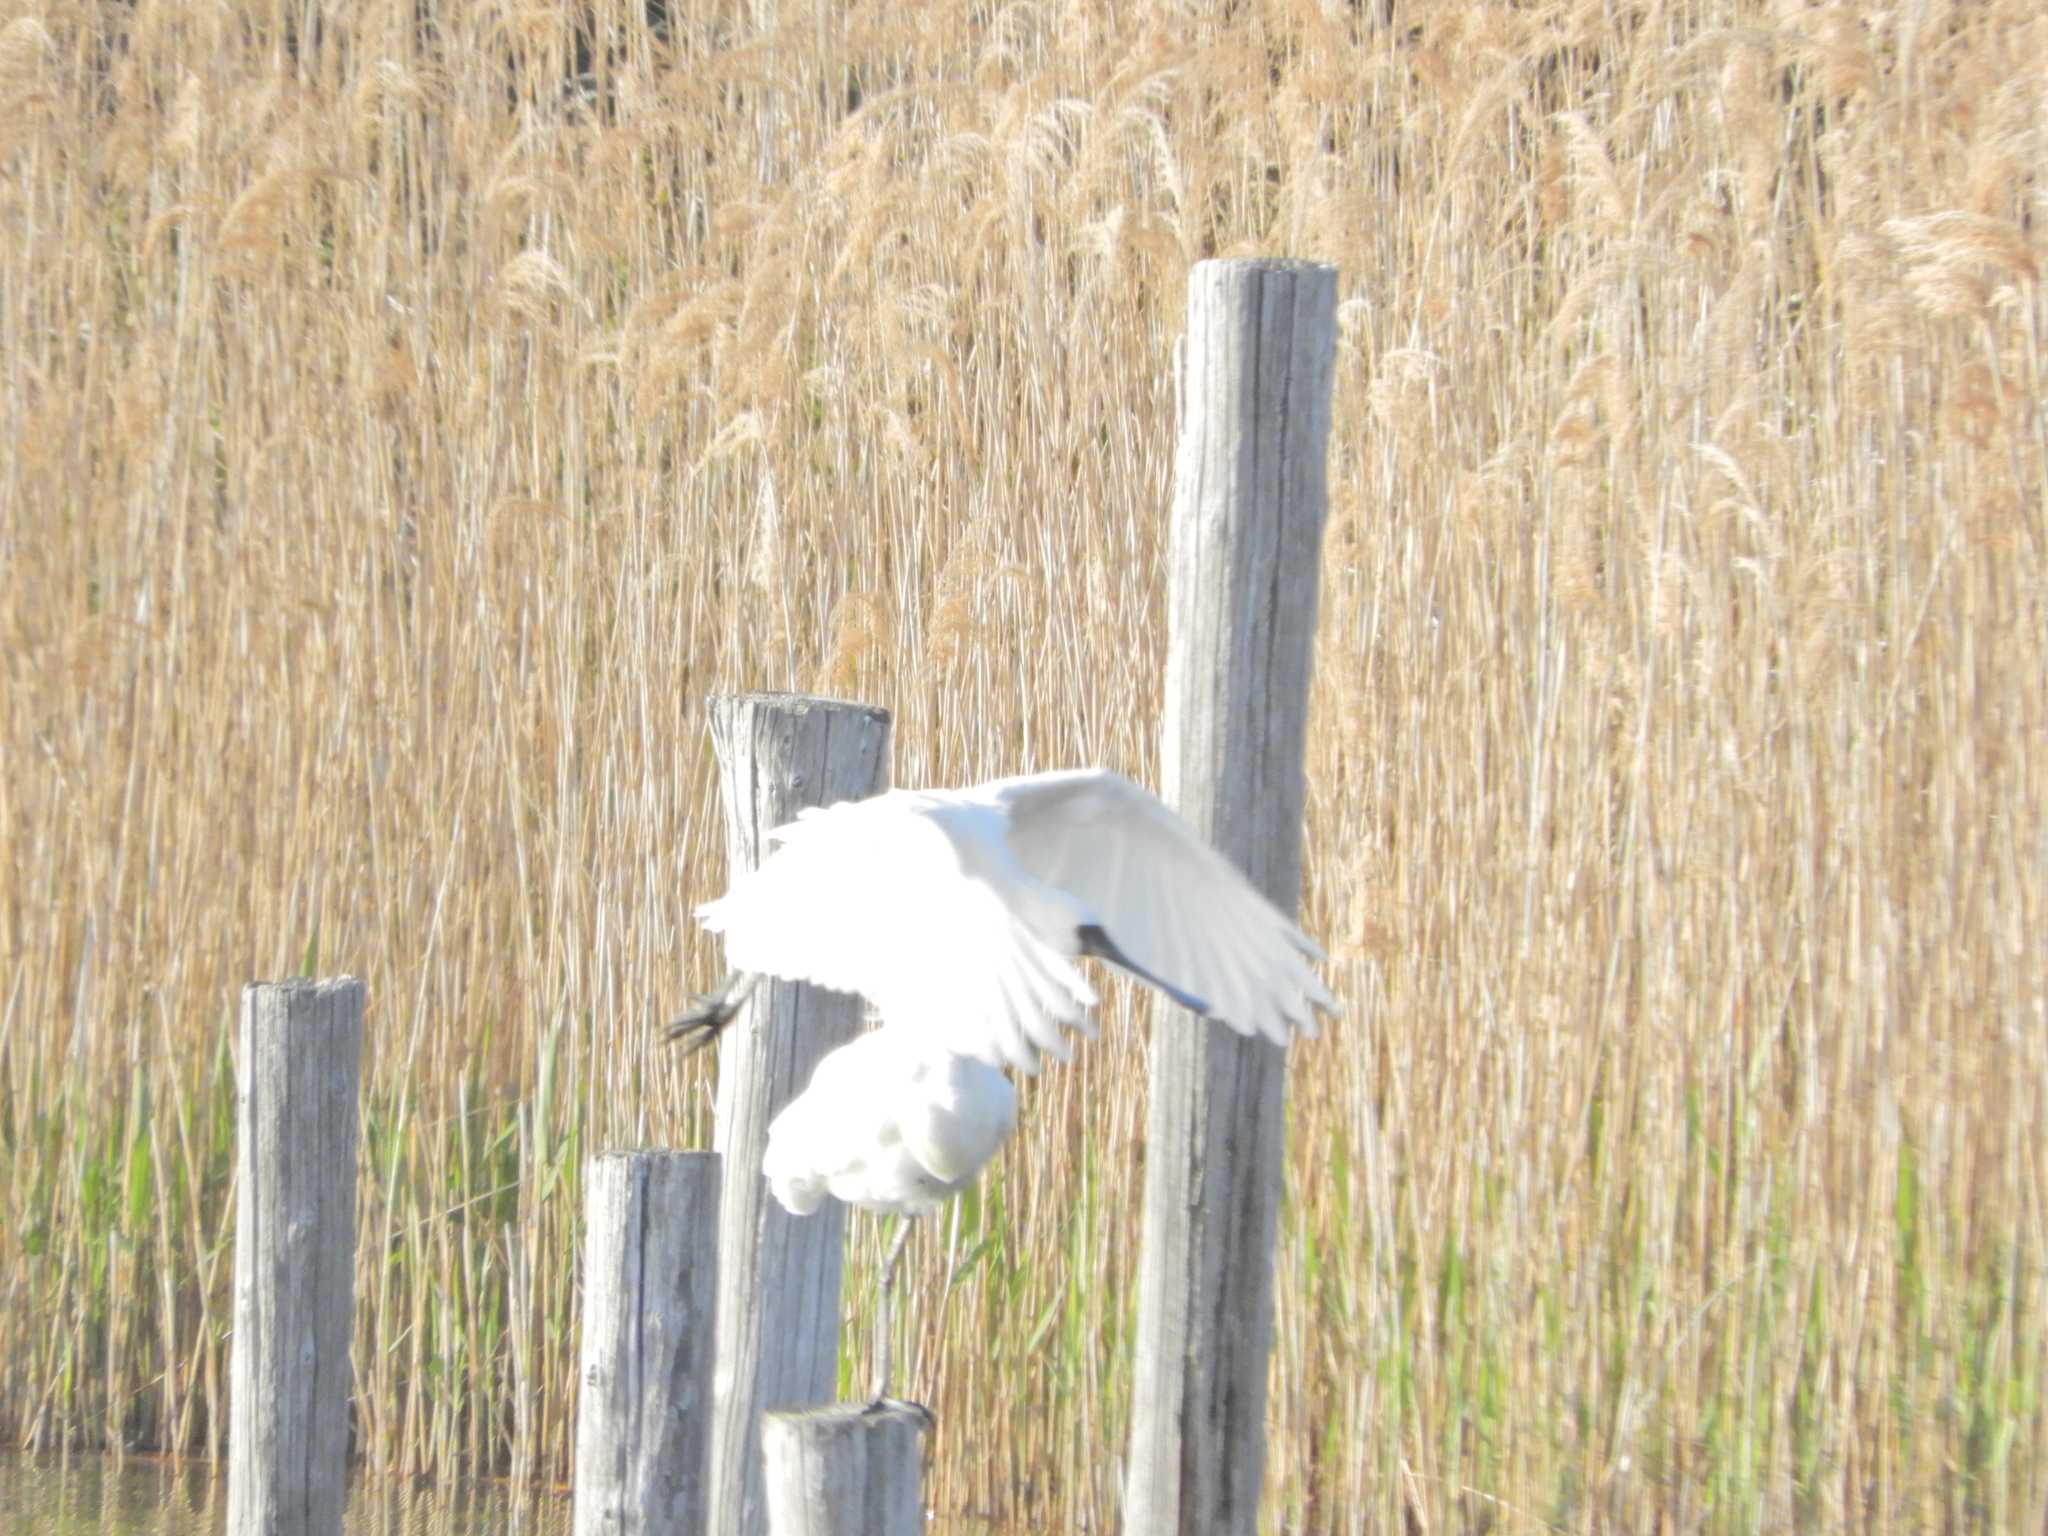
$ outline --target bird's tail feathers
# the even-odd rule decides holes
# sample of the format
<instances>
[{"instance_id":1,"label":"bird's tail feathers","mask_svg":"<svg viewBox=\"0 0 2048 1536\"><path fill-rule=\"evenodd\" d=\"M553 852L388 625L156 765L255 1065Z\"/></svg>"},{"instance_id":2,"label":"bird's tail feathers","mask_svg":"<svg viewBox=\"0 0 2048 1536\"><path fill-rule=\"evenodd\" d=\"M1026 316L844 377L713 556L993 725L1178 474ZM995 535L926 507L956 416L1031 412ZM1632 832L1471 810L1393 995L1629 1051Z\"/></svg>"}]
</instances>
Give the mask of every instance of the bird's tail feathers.
<instances>
[{"instance_id":1,"label":"bird's tail feathers","mask_svg":"<svg viewBox=\"0 0 2048 1536\"><path fill-rule=\"evenodd\" d=\"M815 1165L816 1160L802 1155L801 1120L792 1121L789 1117L790 1108L803 1101L800 1096L771 1122L761 1168L778 1203L792 1215L809 1215L817 1210L829 1192L829 1183Z\"/></svg>"},{"instance_id":2,"label":"bird's tail feathers","mask_svg":"<svg viewBox=\"0 0 2048 1536\"><path fill-rule=\"evenodd\" d=\"M818 1209L829 1191L825 1180L814 1176L787 1176L778 1178L770 1175L770 1187L779 1204L792 1215L809 1215Z\"/></svg>"}]
</instances>

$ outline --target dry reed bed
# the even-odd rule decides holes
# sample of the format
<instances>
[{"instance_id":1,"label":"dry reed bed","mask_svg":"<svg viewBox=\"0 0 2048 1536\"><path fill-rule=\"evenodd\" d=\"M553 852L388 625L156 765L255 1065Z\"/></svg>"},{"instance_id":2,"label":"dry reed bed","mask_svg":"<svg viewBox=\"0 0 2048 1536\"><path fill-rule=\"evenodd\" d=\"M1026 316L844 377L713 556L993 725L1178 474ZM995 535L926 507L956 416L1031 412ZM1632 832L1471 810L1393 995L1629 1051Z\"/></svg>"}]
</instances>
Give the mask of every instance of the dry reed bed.
<instances>
[{"instance_id":1,"label":"dry reed bed","mask_svg":"<svg viewBox=\"0 0 2048 1536\"><path fill-rule=\"evenodd\" d=\"M1152 770L1175 335L1191 260L1285 252L1338 262L1345 294L1312 754L1306 920L1329 940L1348 1018L1296 1061L1270 1459L1273 1518L1286 1529L2022 1525L2043 1512L2044 667L2041 233L2046 27L2020 2L1886 12L1701 4L1201 7L851 5L765 27L748 7L672 0L658 29L633 5L435 7L367 0L302 38L295 4L50 3L0 29L0 743L0 1436L219 1449L228 1304L233 994L247 977L351 969L372 986L357 1372L361 1453L376 1470L562 1475L571 1438L578 1163L601 1145L706 1139L707 1083L653 1045L649 1025L717 963L686 917L723 871L699 700L713 689L793 685L890 705L903 783L1085 761ZM1125 1422L1143 1036L1119 997L1099 1049L1030 1088L1025 1131L982 1189L920 1240L916 1380L938 1410L937 1505L1055 1527L1111 1523Z\"/></svg>"}]
</instances>

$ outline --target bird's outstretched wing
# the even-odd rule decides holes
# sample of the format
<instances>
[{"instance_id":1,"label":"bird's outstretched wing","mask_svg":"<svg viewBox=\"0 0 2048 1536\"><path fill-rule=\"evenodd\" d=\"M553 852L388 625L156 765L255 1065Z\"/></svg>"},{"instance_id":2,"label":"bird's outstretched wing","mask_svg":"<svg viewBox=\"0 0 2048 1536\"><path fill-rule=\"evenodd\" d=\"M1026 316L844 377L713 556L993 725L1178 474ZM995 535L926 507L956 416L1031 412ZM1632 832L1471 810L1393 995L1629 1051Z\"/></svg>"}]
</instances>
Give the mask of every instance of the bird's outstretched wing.
<instances>
[{"instance_id":1,"label":"bird's outstretched wing","mask_svg":"<svg viewBox=\"0 0 2048 1536\"><path fill-rule=\"evenodd\" d=\"M976 791L1007 812L1010 846L1029 873L1085 902L1117 945L1148 972L1208 1004L1207 1013L1239 1032L1285 1044L1295 1034L1316 1035L1316 1012L1337 1013L1337 1002L1313 969L1322 952L1230 862L1153 794L1113 771L1085 769L993 781Z\"/></svg>"},{"instance_id":2,"label":"bird's outstretched wing","mask_svg":"<svg viewBox=\"0 0 2048 1536\"><path fill-rule=\"evenodd\" d=\"M1041 1053L1071 1060L1065 1027L1092 1035L1093 990L1065 953L1045 940L986 854L1001 843L1001 812L966 800L962 792L899 791L810 811L770 835L777 845L756 869L737 878L728 894L696 909L706 928L724 935L729 966L799 980L865 995L890 1027L917 1030L941 1049L1035 1074Z\"/></svg>"}]
</instances>

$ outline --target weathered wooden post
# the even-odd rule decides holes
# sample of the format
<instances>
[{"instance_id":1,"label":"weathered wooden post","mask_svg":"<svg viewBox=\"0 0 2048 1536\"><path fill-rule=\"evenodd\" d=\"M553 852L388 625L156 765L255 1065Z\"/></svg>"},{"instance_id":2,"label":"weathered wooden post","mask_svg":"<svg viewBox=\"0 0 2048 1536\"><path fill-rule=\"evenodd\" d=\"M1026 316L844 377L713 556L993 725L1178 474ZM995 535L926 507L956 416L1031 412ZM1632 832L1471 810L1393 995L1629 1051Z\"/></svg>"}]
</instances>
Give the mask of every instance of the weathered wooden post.
<instances>
[{"instance_id":1,"label":"weathered wooden post","mask_svg":"<svg viewBox=\"0 0 2048 1536\"><path fill-rule=\"evenodd\" d=\"M708 1450L721 1169L718 1154L653 1150L604 1154L590 1160L585 1171L586 1231L573 1520L574 1536L653 1536L706 1530Z\"/></svg>"},{"instance_id":2,"label":"weathered wooden post","mask_svg":"<svg viewBox=\"0 0 2048 1536\"><path fill-rule=\"evenodd\" d=\"M229 1419L227 1529L231 1536L339 1536L345 1499L356 1211L356 1159L364 984L354 978L250 984L243 991L238 1044L238 1166Z\"/></svg>"},{"instance_id":3,"label":"weathered wooden post","mask_svg":"<svg viewBox=\"0 0 2048 1536\"><path fill-rule=\"evenodd\" d=\"M924 1437L929 1427L929 1416L914 1406L894 1403L869 1407L842 1406L768 1414L762 1431L768 1536L916 1536L924 1527L921 1488Z\"/></svg>"},{"instance_id":4,"label":"weathered wooden post","mask_svg":"<svg viewBox=\"0 0 2048 1536\"><path fill-rule=\"evenodd\" d=\"M1169 644L1162 745L1162 795L1286 913L1298 903L1306 700L1326 500L1326 454L1335 345L1335 269L1283 261L1202 261L1191 272L1169 568ZM1153 1033L1131 1449L1124 1524L1131 1536L1254 1531L1263 1480L1266 1383L1273 1322L1273 1254L1282 1184L1284 1051L1217 1026Z\"/></svg>"},{"instance_id":5,"label":"weathered wooden post","mask_svg":"<svg viewBox=\"0 0 2048 1536\"><path fill-rule=\"evenodd\" d=\"M763 1411L827 1403L836 1395L844 1214L837 1201L802 1219L790 1216L772 1201L760 1172L768 1122L807 1082L820 1056L854 1036L863 1008L857 998L793 983L763 981L755 990L742 1018L720 1036L715 1141L725 1165L719 1252L718 1344L711 1465L711 1527L722 1536L759 1536L764 1527L760 1438ZM787 694L755 694L710 700L711 733L720 771L731 868L735 873L759 864L767 831L794 818L801 807L869 796L886 785L889 715L874 707Z\"/></svg>"}]
</instances>

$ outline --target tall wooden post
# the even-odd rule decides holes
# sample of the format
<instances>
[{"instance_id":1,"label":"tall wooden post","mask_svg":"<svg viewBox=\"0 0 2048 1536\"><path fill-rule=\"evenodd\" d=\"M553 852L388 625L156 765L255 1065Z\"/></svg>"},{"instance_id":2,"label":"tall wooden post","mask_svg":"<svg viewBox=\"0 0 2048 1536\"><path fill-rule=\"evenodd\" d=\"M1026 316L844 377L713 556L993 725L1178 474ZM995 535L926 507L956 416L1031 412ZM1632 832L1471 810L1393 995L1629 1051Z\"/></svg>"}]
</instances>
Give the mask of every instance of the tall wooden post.
<instances>
[{"instance_id":1,"label":"tall wooden post","mask_svg":"<svg viewBox=\"0 0 2048 1536\"><path fill-rule=\"evenodd\" d=\"M921 1487L924 1444L930 1417L914 1405L893 1404L864 1407L837 1405L820 1409L769 1414L764 1424L763 1439L768 1536L919 1536L925 1526Z\"/></svg>"},{"instance_id":2,"label":"tall wooden post","mask_svg":"<svg viewBox=\"0 0 2048 1536\"><path fill-rule=\"evenodd\" d=\"M1335 269L1290 261L1203 261L1191 273L1169 567L1169 646L1162 747L1162 796L1287 913L1298 903L1306 701L1326 503L1326 454L1335 345ZM1284 1051L1214 1026L1158 1030L1151 1039L1150 1102L1136 1338L1137 1368L1124 1526L1130 1534L1254 1532L1263 1479L1266 1381L1273 1323L1273 1258L1282 1183Z\"/></svg>"},{"instance_id":3,"label":"tall wooden post","mask_svg":"<svg viewBox=\"0 0 2048 1536\"><path fill-rule=\"evenodd\" d=\"M354 978L249 985L243 991L238 1043L238 1160L229 1418L227 1529L231 1536L339 1536L345 1499L356 1211L356 1158L364 985Z\"/></svg>"},{"instance_id":4,"label":"tall wooden post","mask_svg":"<svg viewBox=\"0 0 2048 1536\"><path fill-rule=\"evenodd\" d=\"M605 1154L589 1161L585 1175L584 1297L575 1452L573 1536L655 1536L705 1529L721 1163L715 1152L636 1151Z\"/></svg>"},{"instance_id":5,"label":"tall wooden post","mask_svg":"<svg viewBox=\"0 0 2048 1536\"><path fill-rule=\"evenodd\" d=\"M844 1210L836 1201L808 1217L792 1217L775 1204L760 1173L768 1123L807 1082L819 1059L858 1031L863 1006L857 998L800 984L764 980L755 990L743 1016L720 1036L715 1140L726 1166L720 1233L717 1367L711 1463L711 1528L725 1536L759 1536L764 1528L759 1424L763 1411L827 1403L836 1395ZM758 865L767 831L793 819L800 808L869 796L886 785L889 716L878 708L787 694L756 694L710 700L711 734L720 771L732 872Z\"/></svg>"}]
</instances>

